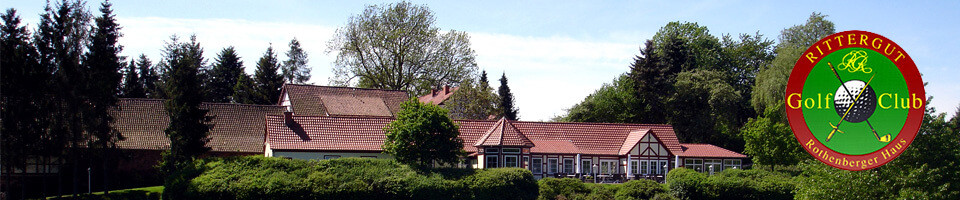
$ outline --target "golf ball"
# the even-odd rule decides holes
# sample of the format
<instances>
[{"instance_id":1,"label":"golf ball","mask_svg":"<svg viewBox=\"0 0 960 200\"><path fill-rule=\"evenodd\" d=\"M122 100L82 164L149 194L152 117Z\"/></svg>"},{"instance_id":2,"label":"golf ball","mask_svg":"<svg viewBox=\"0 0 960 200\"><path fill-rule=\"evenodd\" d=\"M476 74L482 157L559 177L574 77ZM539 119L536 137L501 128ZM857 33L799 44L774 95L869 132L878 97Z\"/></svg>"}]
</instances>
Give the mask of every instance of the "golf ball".
<instances>
[{"instance_id":1,"label":"golf ball","mask_svg":"<svg viewBox=\"0 0 960 200\"><path fill-rule=\"evenodd\" d=\"M857 123L865 121L874 113L877 102L877 97L874 90L864 82L860 80L850 80L839 86L834 96L834 107L838 115L842 117L846 114L844 120L853 123ZM855 102L859 93L860 94L859 100ZM861 95L860 93L862 89L864 89Z\"/></svg>"}]
</instances>

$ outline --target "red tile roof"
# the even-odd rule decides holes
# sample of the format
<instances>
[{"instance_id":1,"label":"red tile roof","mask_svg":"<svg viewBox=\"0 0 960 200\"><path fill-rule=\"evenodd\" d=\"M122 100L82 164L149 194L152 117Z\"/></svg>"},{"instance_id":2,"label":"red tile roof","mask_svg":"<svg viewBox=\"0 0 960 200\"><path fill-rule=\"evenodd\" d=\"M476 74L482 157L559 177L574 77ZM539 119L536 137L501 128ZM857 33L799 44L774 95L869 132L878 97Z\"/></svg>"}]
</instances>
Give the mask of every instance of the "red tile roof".
<instances>
[{"instance_id":1,"label":"red tile roof","mask_svg":"<svg viewBox=\"0 0 960 200\"><path fill-rule=\"evenodd\" d=\"M683 151L679 156L684 157L703 157L726 158L747 158L747 156L742 154L709 144L681 144Z\"/></svg>"},{"instance_id":2,"label":"red tile roof","mask_svg":"<svg viewBox=\"0 0 960 200\"><path fill-rule=\"evenodd\" d=\"M333 117L311 116L294 116L293 119L300 124L301 131L296 132L284 123L281 116L270 116L267 121L268 131L267 141L273 149L301 150L305 151L316 150L370 150L379 151L385 137L383 127L394 119L383 117L355 116ZM510 121L517 131L526 137L534 146L530 151L537 152L561 151L565 152L601 155L617 155L630 133L642 129L648 129L660 139L671 152L682 152L672 127L668 125L646 124L584 123L559 123ZM476 152L477 148L473 146L488 132L496 125L498 121L468 120L455 120L460 126L460 138L464 141L465 151L470 152Z\"/></svg>"},{"instance_id":3,"label":"red tile roof","mask_svg":"<svg viewBox=\"0 0 960 200\"><path fill-rule=\"evenodd\" d=\"M581 153L579 149L576 145L574 145L572 141L568 140L532 140L537 146L531 148L531 153L540 153L563 154L577 154Z\"/></svg>"},{"instance_id":4,"label":"red tile roof","mask_svg":"<svg viewBox=\"0 0 960 200\"><path fill-rule=\"evenodd\" d=\"M439 90L434 90L429 94L422 96L419 97L419 101L422 103L430 103L434 105L438 105L442 104L453 95L455 91L459 89L459 87L445 87Z\"/></svg>"},{"instance_id":5,"label":"red tile roof","mask_svg":"<svg viewBox=\"0 0 960 200\"><path fill-rule=\"evenodd\" d=\"M381 147L386 139L384 128L394 119L385 117L363 116L352 117L324 116L292 116L293 123L286 123L283 115L271 115L266 117L267 133L266 141L271 149L278 150L345 150L368 151L382 151Z\"/></svg>"},{"instance_id":6,"label":"red tile roof","mask_svg":"<svg viewBox=\"0 0 960 200\"><path fill-rule=\"evenodd\" d=\"M215 152L263 153L263 139L265 133L263 125L266 115L282 114L284 107L272 105L257 105L214 103L203 103L200 108L209 109L207 116L215 116L211 122L212 126L210 130L210 140L207 145ZM121 98L116 109L112 111L115 118L115 127L126 139L118 143L118 147L126 149L137 149L160 150L169 149L169 140L166 136L164 130L169 126L169 117L166 112L163 99L143 99Z\"/></svg>"},{"instance_id":7,"label":"red tile roof","mask_svg":"<svg viewBox=\"0 0 960 200\"><path fill-rule=\"evenodd\" d=\"M395 90L367 89L360 88L340 87L294 84L285 84L283 88L282 94L286 94L290 101L293 112L298 115L313 116L360 115L393 116L399 109L400 103L409 99L409 95L405 91ZM388 110L390 115L386 115Z\"/></svg>"},{"instance_id":8,"label":"red tile roof","mask_svg":"<svg viewBox=\"0 0 960 200\"><path fill-rule=\"evenodd\" d=\"M473 146L506 146L529 147L534 147L535 145L515 127L512 125L511 121L501 118L478 140L474 144Z\"/></svg>"}]
</instances>

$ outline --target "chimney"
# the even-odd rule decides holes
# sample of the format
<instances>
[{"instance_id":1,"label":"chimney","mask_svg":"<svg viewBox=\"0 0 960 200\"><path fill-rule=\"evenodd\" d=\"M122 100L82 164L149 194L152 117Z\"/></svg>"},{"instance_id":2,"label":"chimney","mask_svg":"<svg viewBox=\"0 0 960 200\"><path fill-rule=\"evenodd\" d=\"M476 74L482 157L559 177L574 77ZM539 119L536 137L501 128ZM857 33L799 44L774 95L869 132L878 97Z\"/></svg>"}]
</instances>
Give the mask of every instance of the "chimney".
<instances>
[{"instance_id":1,"label":"chimney","mask_svg":"<svg viewBox=\"0 0 960 200\"><path fill-rule=\"evenodd\" d=\"M444 94L448 94L450 93L450 89L449 85L445 85L443 88Z\"/></svg>"},{"instance_id":2,"label":"chimney","mask_svg":"<svg viewBox=\"0 0 960 200\"><path fill-rule=\"evenodd\" d=\"M294 123L292 118L293 114L292 112L286 111L284 113L284 120L286 124L292 124Z\"/></svg>"}]
</instances>

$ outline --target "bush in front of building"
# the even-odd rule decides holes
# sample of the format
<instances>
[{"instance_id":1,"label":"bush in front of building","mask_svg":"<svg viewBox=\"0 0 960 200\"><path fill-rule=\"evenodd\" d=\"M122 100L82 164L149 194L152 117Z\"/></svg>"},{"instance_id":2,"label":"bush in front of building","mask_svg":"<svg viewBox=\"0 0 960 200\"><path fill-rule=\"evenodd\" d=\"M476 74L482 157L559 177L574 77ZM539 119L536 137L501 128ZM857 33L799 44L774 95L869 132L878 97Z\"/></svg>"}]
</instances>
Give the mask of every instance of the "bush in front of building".
<instances>
[{"instance_id":1,"label":"bush in front of building","mask_svg":"<svg viewBox=\"0 0 960 200\"><path fill-rule=\"evenodd\" d=\"M633 200L650 199L657 195L657 194L666 193L667 189L661 184L651 180L645 179L641 179L639 180L632 180L627 182L623 184L619 190L615 193L615 199L620 200Z\"/></svg>"},{"instance_id":2,"label":"bush in front of building","mask_svg":"<svg viewBox=\"0 0 960 200\"><path fill-rule=\"evenodd\" d=\"M789 175L781 173L755 169L749 170L729 169L711 176L685 168L679 168L670 171L667 176L667 184L671 194L681 199L762 199L766 200L773 199L793 199L796 185Z\"/></svg>"},{"instance_id":3,"label":"bush in front of building","mask_svg":"<svg viewBox=\"0 0 960 200\"><path fill-rule=\"evenodd\" d=\"M514 168L477 170L471 169L456 169L429 171L418 171L407 165L400 164L393 160L361 158L345 158L317 161L295 160L254 156L247 157L213 158L195 161L203 172L189 180L183 195L188 199L280 199L285 200L308 199L535 199L538 192L536 183L529 171Z\"/></svg>"}]
</instances>

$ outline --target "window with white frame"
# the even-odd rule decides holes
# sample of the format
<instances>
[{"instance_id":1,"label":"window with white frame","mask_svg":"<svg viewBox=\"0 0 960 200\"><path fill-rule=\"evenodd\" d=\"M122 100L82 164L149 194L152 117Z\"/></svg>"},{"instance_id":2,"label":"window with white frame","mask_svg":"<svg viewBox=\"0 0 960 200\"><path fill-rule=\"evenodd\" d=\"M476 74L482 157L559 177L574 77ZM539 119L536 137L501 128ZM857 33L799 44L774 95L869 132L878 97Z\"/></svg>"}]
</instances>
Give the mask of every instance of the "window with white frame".
<instances>
[{"instance_id":1,"label":"window with white frame","mask_svg":"<svg viewBox=\"0 0 960 200\"><path fill-rule=\"evenodd\" d=\"M639 161L640 174L648 174L650 173L648 163L647 161L641 161L640 163Z\"/></svg>"},{"instance_id":2,"label":"window with white frame","mask_svg":"<svg viewBox=\"0 0 960 200\"><path fill-rule=\"evenodd\" d=\"M581 161L581 173L584 174L592 174L592 160L588 159L584 159L582 160Z\"/></svg>"},{"instance_id":3,"label":"window with white frame","mask_svg":"<svg viewBox=\"0 0 960 200\"><path fill-rule=\"evenodd\" d=\"M719 159L705 159L704 162L704 170L713 173L719 172L723 170L722 165L722 161Z\"/></svg>"},{"instance_id":4,"label":"window with white frame","mask_svg":"<svg viewBox=\"0 0 960 200\"><path fill-rule=\"evenodd\" d=\"M654 160L649 160L651 161L648 161L649 174L655 174L659 173L657 169L658 169L658 161Z\"/></svg>"},{"instance_id":5,"label":"window with white frame","mask_svg":"<svg viewBox=\"0 0 960 200\"><path fill-rule=\"evenodd\" d=\"M505 148L501 151L505 154L518 154L522 151L518 148Z\"/></svg>"},{"instance_id":6,"label":"window with white frame","mask_svg":"<svg viewBox=\"0 0 960 200\"><path fill-rule=\"evenodd\" d=\"M724 162L724 169L736 168L737 169L742 169L741 164L741 160L737 159L725 159Z\"/></svg>"},{"instance_id":7,"label":"window with white frame","mask_svg":"<svg viewBox=\"0 0 960 200\"><path fill-rule=\"evenodd\" d=\"M342 156L336 155L324 155L323 158L324 160L329 159L334 159L339 158Z\"/></svg>"},{"instance_id":8,"label":"window with white frame","mask_svg":"<svg viewBox=\"0 0 960 200\"><path fill-rule=\"evenodd\" d=\"M495 168L499 167L499 160L497 155L487 155L486 158L485 168Z\"/></svg>"},{"instance_id":9,"label":"window with white frame","mask_svg":"<svg viewBox=\"0 0 960 200\"><path fill-rule=\"evenodd\" d=\"M640 161L636 160L631 160L630 165L631 165L630 168L632 174L641 174L640 170L639 172L640 166L639 166Z\"/></svg>"},{"instance_id":10,"label":"window with white frame","mask_svg":"<svg viewBox=\"0 0 960 200\"><path fill-rule=\"evenodd\" d=\"M554 174L558 172L558 167L559 163L558 162L558 158L548 158L547 165L549 175L550 174Z\"/></svg>"},{"instance_id":11,"label":"window with white frame","mask_svg":"<svg viewBox=\"0 0 960 200\"><path fill-rule=\"evenodd\" d=\"M494 154L499 153L499 149L497 148L486 148L485 151L485 153L490 154Z\"/></svg>"},{"instance_id":12,"label":"window with white frame","mask_svg":"<svg viewBox=\"0 0 960 200\"><path fill-rule=\"evenodd\" d=\"M703 172L703 160L701 159L691 159L687 158L689 159L684 159L684 166L687 168L689 168L699 172Z\"/></svg>"},{"instance_id":13,"label":"window with white frame","mask_svg":"<svg viewBox=\"0 0 960 200\"><path fill-rule=\"evenodd\" d=\"M657 174L665 174L667 173L668 165L668 161L664 160L661 160L658 165L657 167L660 169Z\"/></svg>"},{"instance_id":14,"label":"window with white frame","mask_svg":"<svg viewBox=\"0 0 960 200\"><path fill-rule=\"evenodd\" d=\"M617 161L615 160L601 160L600 163L600 174L605 174L609 175L610 174L617 173L617 171L616 167L618 167Z\"/></svg>"},{"instance_id":15,"label":"window with white frame","mask_svg":"<svg viewBox=\"0 0 960 200\"><path fill-rule=\"evenodd\" d=\"M504 156L504 167L519 167L519 159L517 155L508 155Z\"/></svg>"},{"instance_id":16,"label":"window with white frame","mask_svg":"<svg viewBox=\"0 0 960 200\"><path fill-rule=\"evenodd\" d=\"M535 157L533 158L532 159L532 164L531 162L530 168L531 172L535 174L541 174L542 172L542 158L539 158Z\"/></svg>"},{"instance_id":17,"label":"window with white frame","mask_svg":"<svg viewBox=\"0 0 960 200\"><path fill-rule=\"evenodd\" d=\"M571 158L567 158L563 160L563 172L566 173L575 173L575 160Z\"/></svg>"}]
</instances>

